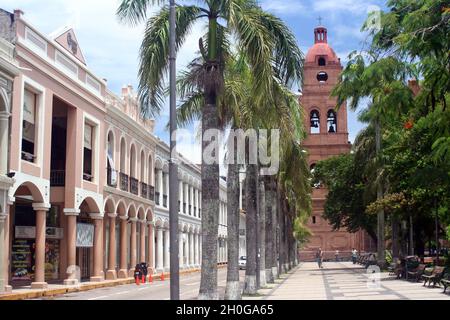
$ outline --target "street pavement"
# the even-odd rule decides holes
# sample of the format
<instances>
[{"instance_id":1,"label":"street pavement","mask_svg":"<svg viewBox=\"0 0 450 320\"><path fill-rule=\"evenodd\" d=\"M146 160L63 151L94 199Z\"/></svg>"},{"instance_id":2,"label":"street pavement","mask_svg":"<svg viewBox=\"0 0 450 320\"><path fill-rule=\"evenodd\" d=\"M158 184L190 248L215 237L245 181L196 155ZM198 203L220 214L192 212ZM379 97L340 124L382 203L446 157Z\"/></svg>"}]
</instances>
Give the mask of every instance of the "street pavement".
<instances>
[{"instance_id":1,"label":"street pavement","mask_svg":"<svg viewBox=\"0 0 450 320\"><path fill-rule=\"evenodd\" d=\"M249 300L450 300L450 293L443 294L443 288L424 287L422 283L415 283L403 280L396 280L387 273L381 273L379 277L367 274L367 270L358 265L354 265L350 262L329 262L324 264L324 269L319 269L316 263L303 263L297 268L277 281L276 285L261 291L264 296L259 297L245 298Z\"/></svg>"},{"instance_id":2,"label":"street pavement","mask_svg":"<svg viewBox=\"0 0 450 320\"><path fill-rule=\"evenodd\" d=\"M244 297L243 300L450 300L450 293L443 294L443 288L424 287L422 283L415 283L402 280L397 280L385 273L381 273L379 277L368 274L366 269L348 262L324 262L324 269L319 269L316 263L303 263L298 267L277 279L275 284L268 284L265 288L261 289L258 295L251 297ZM158 281L138 286L133 284L74 293L43 299L62 300L169 300L170 294L170 280ZM181 300L193 300L197 299L200 283L200 272L180 277L180 284ZM224 297L226 282L226 269L219 269L218 273L220 298ZM240 272L242 284L245 277L245 271Z\"/></svg>"},{"instance_id":3,"label":"street pavement","mask_svg":"<svg viewBox=\"0 0 450 320\"><path fill-rule=\"evenodd\" d=\"M135 284L104 288L81 292L71 293L59 296L39 299L40 300L92 300L90 301L111 300L169 300L170 294L170 282L168 279L165 281L156 281L138 286ZM198 295L200 286L200 273L195 273L187 275L180 276L180 300L196 300ZM224 296L226 283L226 268L218 270L219 288L219 292L222 298ZM245 275L245 271L241 271L241 276L243 281Z\"/></svg>"}]
</instances>

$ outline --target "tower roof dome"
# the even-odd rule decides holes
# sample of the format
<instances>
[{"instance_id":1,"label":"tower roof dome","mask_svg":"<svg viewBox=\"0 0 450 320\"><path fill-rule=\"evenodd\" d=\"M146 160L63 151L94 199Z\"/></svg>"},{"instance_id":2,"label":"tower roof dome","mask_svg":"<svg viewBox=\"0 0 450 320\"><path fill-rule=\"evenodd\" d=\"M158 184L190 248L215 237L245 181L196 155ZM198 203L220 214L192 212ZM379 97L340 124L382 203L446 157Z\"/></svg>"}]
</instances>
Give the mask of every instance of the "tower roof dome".
<instances>
[{"instance_id":1,"label":"tower roof dome","mask_svg":"<svg viewBox=\"0 0 450 320\"><path fill-rule=\"evenodd\" d=\"M306 63L315 63L317 56L326 57L328 62L332 62L339 63L339 59L334 50L329 46L328 41L328 35L327 30L324 26L319 26L314 30L315 36L315 44L311 47L306 56Z\"/></svg>"}]
</instances>

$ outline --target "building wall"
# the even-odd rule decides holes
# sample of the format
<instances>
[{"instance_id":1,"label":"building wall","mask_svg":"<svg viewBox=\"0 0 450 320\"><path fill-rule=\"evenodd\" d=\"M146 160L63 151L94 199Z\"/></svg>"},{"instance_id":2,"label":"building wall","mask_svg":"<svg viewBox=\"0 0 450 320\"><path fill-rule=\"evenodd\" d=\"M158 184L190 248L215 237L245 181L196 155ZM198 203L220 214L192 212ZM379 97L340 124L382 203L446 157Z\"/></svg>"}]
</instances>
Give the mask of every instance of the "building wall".
<instances>
[{"instance_id":1,"label":"building wall","mask_svg":"<svg viewBox=\"0 0 450 320\"><path fill-rule=\"evenodd\" d=\"M4 186L0 204L5 229L4 244L0 243L4 257L5 282L13 285L30 284L35 287L45 287L48 280L60 280L67 284L74 283L75 272L79 266L82 280L100 281L132 276L136 263L147 262L151 272L167 272L169 268L169 204L168 180L169 147L154 136L154 121L141 119L136 93L131 86L124 86L118 95L107 89L107 82L90 71L78 43L75 50L63 41L76 38L73 29L66 29L53 37L46 36L27 22L20 10L13 14L0 10L0 37L14 40L17 64L22 69L10 78L11 98L10 138L6 144L11 151L0 168L7 162L7 168L0 172L0 189ZM185 195L180 194L180 264L183 269L199 268L201 264L201 168L183 159L179 169L179 184ZM218 263L227 263L227 202L226 182L221 180L220 195ZM25 101L29 102L30 95L26 90L32 92L36 100L34 148L32 153L24 151L24 127ZM43 257L45 262L35 263L35 269L29 268L27 277L22 277L12 251L18 255ZM42 219L43 213L47 216L44 226L54 231L56 235L43 234ZM91 162L92 169L89 175L84 162L90 150L92 154ZM16 175L9 185L3 184L7 171ZM66 160L58 170L54 169L54 161L65 156ZM90 244L81 247L79 235L83 239L93 238ZM36 252L16 252L23 243L27 248ZM56 143L59 138L65 146L65 154L61 153L64 148ZM43 251L46 246L52 250L52 257ZM92 135L87 135L89 126L93 127ZM27 225L21 225L21 218ZM47 270L51 264L54 270Z\"/></svg>"}]
</instances>

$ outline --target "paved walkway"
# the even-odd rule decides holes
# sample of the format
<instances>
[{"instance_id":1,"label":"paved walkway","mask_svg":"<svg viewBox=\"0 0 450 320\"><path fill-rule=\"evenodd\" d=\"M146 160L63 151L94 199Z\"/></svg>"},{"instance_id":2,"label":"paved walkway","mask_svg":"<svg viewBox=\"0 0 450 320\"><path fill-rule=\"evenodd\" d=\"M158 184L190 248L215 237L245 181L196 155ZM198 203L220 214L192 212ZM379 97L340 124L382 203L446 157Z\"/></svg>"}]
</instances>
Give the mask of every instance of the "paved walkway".
<instances>
[{"instance_id":1,"label":"paved walkway","mask_svg":"<svg viewBox=\"0 0 450 320\"><path fill-rule=\"evenodd\" d=\"M344 262L340 263L332 262L324 263L324 269L319 270L316 263L303 263L296 269L287 275L284 275L275 285L271 285L266 289L260 291L263 296L259 297L245 298L248 300L450 300L450 293L443 294L443 288L433 288L423 287L423 283L414 283L401 280L395 280L386 273L380 274L380 281L373 283L366 270L360 266L355 266L351 263Z\"/></svg>"}]
</instances>

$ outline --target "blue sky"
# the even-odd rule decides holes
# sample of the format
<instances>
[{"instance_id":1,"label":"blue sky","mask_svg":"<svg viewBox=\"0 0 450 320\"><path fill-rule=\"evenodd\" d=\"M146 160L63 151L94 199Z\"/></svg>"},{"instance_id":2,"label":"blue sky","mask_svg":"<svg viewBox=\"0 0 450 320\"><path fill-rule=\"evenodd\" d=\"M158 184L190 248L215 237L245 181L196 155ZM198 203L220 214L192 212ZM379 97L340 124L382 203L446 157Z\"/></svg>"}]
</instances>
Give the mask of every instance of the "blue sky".
<instances>
[{"instance_id":1,"label":"blue sky","mask_svg":"<svg viewBox=\"0 0 450 320\"><path fill-rule=\"evenodd\" d=\"M100 77L108 79L108 83L111 90L118 93L123 85L131 84L137 88L138 52L144 29L144 25L133 28L119 24L115 16L115 12L121 0L2 0L1 7L9 11L19 8L25 12L24 18L44 33L49 34L55 30L65 26L73 26L89 68ZM384 1L380 0L267 0L261 0L262 7L282 18L295 34L301 49L306 54L309 47L313 45L313 30L318 24L318 18L322 16L322 24L328 28L329 36L329 42L344 63L350 51L359 50L367 37L359 31L369 11L377 7L383 8ZM178 68L182 69L194 56L198 46L198 40L203 34L203 24L193 26L192 35L188 37L178 56ZM155 134L167 142L168 135L165 129L168 119L168 113L166 109L157 121ZM349 111L349 129L351 142L363 126L357 119L357 115ZM199 149L186 144L180 151L187 157L196 162L199 158Z\"/></svg>"}]
</instances>

